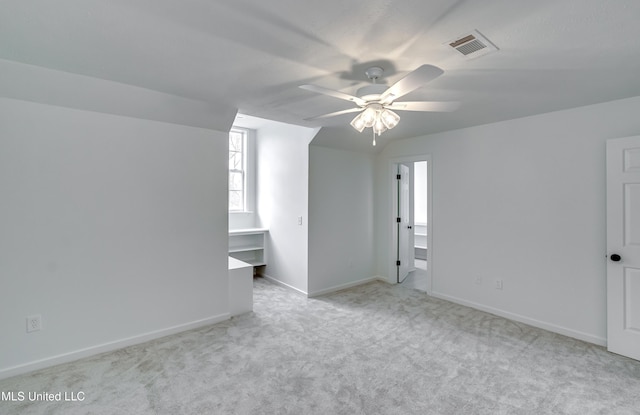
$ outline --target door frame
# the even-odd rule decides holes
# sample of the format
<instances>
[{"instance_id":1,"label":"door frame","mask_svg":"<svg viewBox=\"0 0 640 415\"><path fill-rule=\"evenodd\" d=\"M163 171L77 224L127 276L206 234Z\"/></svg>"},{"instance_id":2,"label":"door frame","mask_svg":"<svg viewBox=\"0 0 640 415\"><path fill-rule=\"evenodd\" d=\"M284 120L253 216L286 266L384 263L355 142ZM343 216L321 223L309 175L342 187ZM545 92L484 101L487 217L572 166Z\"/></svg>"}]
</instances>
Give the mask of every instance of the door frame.
<instances>
[{"instance_id":1,"label":"door frame","mask_svg":"<svg viewBox=\"0 0 640 415\"><path fill-rule=\"evenodd\" d=\"M391 236L387 250L389 255L388 268L388 281L396 284L396 264L395 266L398 242L397 225L394 218L397 217L397 204L396 183L397 165L403 163L411 163L423 161L427 161L427 270L427 294L431 295L432 291L433 271L433 248L434 244L433 231L433 205L432 201L433 189L433 162L430 154L420 154L416 155L396 157L388 159L387 175L388 177L388 192L387 196L390 215L386 219L388 222L388 229Z\"/></svg>"},{"instance_id":2,"label":"door frame","mask_svg":"<svg viewBox=\"0 0 640 415\"><path fill-rule=\"evenodd\" d=\"M396 282L401 283L406 279L409 273L415 269L414 257L411 252L413 237L412 233L414 232L412 228L414 212L414 189L413 184L414 168L414 164L409 162L395 164L397 168L396 173L402 178L395 181L395 193L397 203L393 206L396 207L392 217L401 218L401 222L396 222L396 234L398 237L397 252L395 259L400 260L402 265L396 267ZM406 170L406 177L401 177L405 174L401 170ZM405 250L401 253L402 246L406 246ZM405 195L404 189L405 183L407 191ZM406 209L406 215L403 213ZM406 262L402 264L402 261Z\"/></svg>"}]
</instances>

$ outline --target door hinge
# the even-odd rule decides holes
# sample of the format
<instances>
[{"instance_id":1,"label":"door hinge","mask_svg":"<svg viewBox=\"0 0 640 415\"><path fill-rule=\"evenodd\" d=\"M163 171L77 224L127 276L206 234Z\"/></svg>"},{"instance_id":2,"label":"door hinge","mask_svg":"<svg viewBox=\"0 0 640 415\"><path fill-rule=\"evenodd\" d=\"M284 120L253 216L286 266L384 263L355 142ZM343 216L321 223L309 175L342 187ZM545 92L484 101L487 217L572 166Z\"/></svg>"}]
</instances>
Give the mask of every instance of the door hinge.
<instances>
[{"instance_id":1,"label":"door hinge","mask_svg":"<svg viewBox=\"0 0 640 415\"><path fill-rule=\"evenodd\" d=\"M396 220L397 223L401 223L401 218L399 217L397 217Z\"/></svg>"},{"instance_id":2,"label":"door hinge","mask_svg":"<svg viewBox=\"0 0 640 415\"><path fill-rule=\"evenodd\" d=\"M401 174L397 174L396 177L397 180L401 180L402 176L401 178Z\"/></svg>"},{"instance_id":3,"label":"door hinge","mask_svg":"<svg viewBox=\"0 0 640 415\"><path fill-rule=\"evenodd\" d=\"M400 266L401 265L401 261L399 260L396 261L396 266Z\"/></svg>"}]
</instances>

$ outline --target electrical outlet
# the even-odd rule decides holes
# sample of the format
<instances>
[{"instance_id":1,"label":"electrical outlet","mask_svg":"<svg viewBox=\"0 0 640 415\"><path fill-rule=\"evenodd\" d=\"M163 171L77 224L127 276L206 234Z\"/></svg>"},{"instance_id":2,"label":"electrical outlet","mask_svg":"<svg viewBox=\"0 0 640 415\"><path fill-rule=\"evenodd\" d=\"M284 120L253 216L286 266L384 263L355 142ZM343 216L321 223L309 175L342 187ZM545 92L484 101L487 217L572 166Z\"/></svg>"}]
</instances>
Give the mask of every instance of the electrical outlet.
<instances>
[{"instance_id":1,"label":"electrical outlet","mask_svg":"<svg viewBox=\"0 0 640 415\"><path fill-rule=\"evenodd\" d=\"M475 280L475 282L477 285L481 285L482 283L482 278L483 277L477 276Z\"/></svg>"},{"instance_id":2,"label":"electrical outlet","mask_svg":"<svg viewBox=\"0 0 640 415\"><path fill-rule=\"evenodd\" d=\"M498 280L495 281L495 288L499 290L502 290L503 288L503 280L498 279Z\"/></svg>"},{"instance_id":3,"label":"electrical outlet","mask_svg":"<svg viewBox=\"0 0 640 415\"><path fill-rule=\"evenodd\" d=\"M298 216L297 219L297 224L301 226L303 222L303 218L302 216Z\"/></svg>"},{"instance_id":4,"label":"electrical outlet","mask_svg":"<svg viewBox=\"0 0 640 415\"><path fill-rule=\"evenodd\" d=\"M27 333L38 331L42 329L42 320L41 315L34 315L26 318L26 325L27 325L26 329Z\"/></svg>"}]
</instances>

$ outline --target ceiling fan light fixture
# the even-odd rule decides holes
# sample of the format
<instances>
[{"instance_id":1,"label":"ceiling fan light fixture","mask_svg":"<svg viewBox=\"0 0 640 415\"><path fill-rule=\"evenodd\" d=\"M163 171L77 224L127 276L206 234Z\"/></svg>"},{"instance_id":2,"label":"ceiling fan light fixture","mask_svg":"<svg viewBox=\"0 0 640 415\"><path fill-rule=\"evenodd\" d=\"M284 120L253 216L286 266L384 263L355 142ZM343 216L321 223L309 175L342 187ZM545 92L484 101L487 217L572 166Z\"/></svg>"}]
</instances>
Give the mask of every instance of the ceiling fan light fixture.
<instances>
[{"instance_id":1,"label":"ceiling fan light fixture","mask_svg":"<svg viewBox=\"0 0 640 415\"><path fill-rule=\"evenodd\" d=\"M381 105L377 104L371 104L362 112L355 117L351 122L351 126L359 132L361 132L366 128L372 128L375 134L380 135L384 132L395 127L399 122L400 116L394 112L385 108Z\"/></svg>"},{"instance_id":2,"label":"ceiling fan light fixture","mask_svg":"<svg viewBox=\"0 0 640 415\"><path fill-rule=\"evenodd\" d=\"M350 123L353 128L359 132L361 132L366 128L364 118L364 112L360 112Z\"/></svg>"},{"instance_id":3,"label":"ceiling fan light fixture","mask_svg":"<svg viewBox=\"0 0 640 415\"><path fill-rule=\"evenodd\" d=\"M392 111L384 108L380 115L380 117L387 129L391 129L393 128L399 123L400 117L399 115Z\"/></svg>"},{"instance_id":4,"label":"ceiling fan light fixture","mask_svg":"<svg viewBox=\"0 0 640 415\"><path fill-rule=\"evenodd\" d=\"M387 129L382 120L378 119L374 125L373 127L373 131L379 136L384 132L387 130Z\"/></svg>"},{"instance_id":5,"label":"ceiling fan light fixture","mask_svg":"<svg viewBox=\"0 0 640 415\"><path fill-rule=\"evenodd\" d=\"M373 126L378 116L378 112L376 108L375 109L373 105L371 105L366 108L362 114L365 127L365 128L369 128Z\"/></svg>"}]
</instances>

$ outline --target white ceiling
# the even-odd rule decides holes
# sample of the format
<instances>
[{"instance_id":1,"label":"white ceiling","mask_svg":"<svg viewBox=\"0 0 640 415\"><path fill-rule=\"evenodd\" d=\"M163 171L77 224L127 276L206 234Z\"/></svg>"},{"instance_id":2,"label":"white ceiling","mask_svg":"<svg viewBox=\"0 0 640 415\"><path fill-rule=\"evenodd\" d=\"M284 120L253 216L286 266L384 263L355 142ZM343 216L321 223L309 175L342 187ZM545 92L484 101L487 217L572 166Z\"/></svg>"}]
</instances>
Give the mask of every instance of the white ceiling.
<instances>
[{"instance_id":1,"label":"white ceiling","mask_svg":"<svg viewBox=\"0 0 640 415\"><path fill-rule=\"evenodd\" d=\"M403 98L407 100L460 100L462 108L454 113L401 113L400 125L380 136L378 150L389 140L410 137L640 95L640 0L325 0L321 1L301 0L1 0L0 5L0 58L131 85L240 110L244 114L311 127L323 126L317 138L317 144L372 152L370 130L358 134L348 125L354 114L309 123L303 119L347 108L352 104L299 89L298 85L310 83L351 93L368 82L363 71L374 62L384 68L390 84L424 63L440 66L445 74ZM476 28L498 47L500 51L468 61L443 44Z\"/></svg>"}]
</instances>

